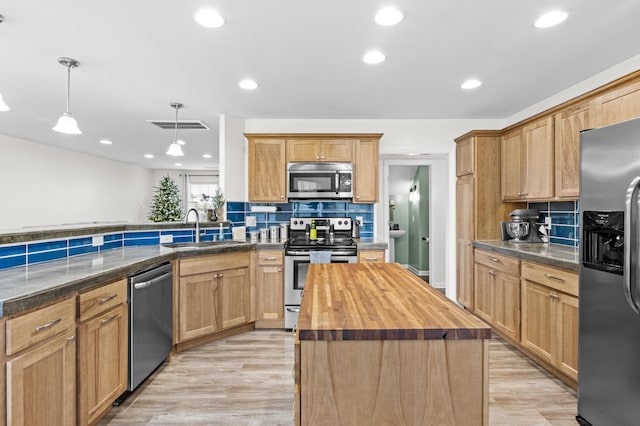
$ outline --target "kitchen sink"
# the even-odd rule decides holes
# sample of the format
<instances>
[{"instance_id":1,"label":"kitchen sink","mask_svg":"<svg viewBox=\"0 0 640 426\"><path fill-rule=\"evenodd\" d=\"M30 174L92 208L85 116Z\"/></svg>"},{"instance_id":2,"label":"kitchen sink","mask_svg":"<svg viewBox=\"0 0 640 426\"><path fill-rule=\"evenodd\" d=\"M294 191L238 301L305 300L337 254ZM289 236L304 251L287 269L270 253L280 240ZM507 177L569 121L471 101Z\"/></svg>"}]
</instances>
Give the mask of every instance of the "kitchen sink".
<instances>
[{"instance_id":1,"label":"kitchen sink","mask_svg":"<svg viewBox=\"0 0 640 426\"><path fill-rule=\"evenodd\" d=\"M162 246L170 248L203 248L215 246L245 244L241 241L225 240L220 241L212 241L190 242L166 243L161 244Z\"/></svg>"}]
</instances>

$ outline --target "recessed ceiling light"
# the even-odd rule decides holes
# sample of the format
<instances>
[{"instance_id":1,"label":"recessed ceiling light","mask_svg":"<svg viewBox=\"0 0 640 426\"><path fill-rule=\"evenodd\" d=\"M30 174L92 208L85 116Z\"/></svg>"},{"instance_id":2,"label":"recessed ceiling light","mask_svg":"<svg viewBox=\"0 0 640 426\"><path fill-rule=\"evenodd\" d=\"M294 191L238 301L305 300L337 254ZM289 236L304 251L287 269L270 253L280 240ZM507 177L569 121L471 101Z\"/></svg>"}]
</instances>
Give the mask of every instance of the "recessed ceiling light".
<instances>
[{"instance_id":1,"label":"recessed ceiling light","mask_svg":"<svg viewBox=\"0 0 640 426\"><path fill-rule=\"evenodd\" d=\"M212 155L210 154L203 154L202 157L206 159L208 159L212 158Z\"/></svg>"},{"instance_id":2,"label":"recessed ceiling light","mask_svg":"<svg viewBox=\"0 0 640 426\"><path fill-rule=\"evenodd\" d=\"M202 9L195 14L195 20L201 25L208 28L216 28L221 27L224 23L224 19L216 11L209 9Z\"/></svg>"},{"instance_id":3,"label":"recessed ceiling light","mask_svg":"<svg viewBox=\"0 0 640 426\"><path fill-rule=\"evenodd\" d=\"M107 139L101 139L99 142L102 144L107 145L111 145L112 143L112 141Z\"/></svg>"},{"instance_id":4,"label":"recessed ceiling light","mask_svg":"<svg viewBox=\"0 0 640 426\"><path fill-rule=\"evenodd\" d=\"M381 10L376 14L375 19L376 23L383 26L390 26L398 24L402 20L404 16L402 12L394 7L388 7Z\"/></svg>"},{"instance_id":5,"label":"recessed ceiling light","mask_svg":"<svg viewBox=\"0 0 640 426\"><path fill-rule=\"evenodd\" d=\"M175 166L180 167L184 164L181 163L175 163Z\"/></svg>"},{"instance_id":6,"label":"recessed ceiling light","mask_svg":"<svg viewBox=\"0 0 640 426\"><path fill-rule=\"evenodd\" d=\"M152 154L148 154L150 153L146 154L145 153L144 157L149 159L154 158L154 155Z\"/></svg>"},{"instance_id":7,"label":"recessed ceiling light","mask_svg":"<svg viewBox=\"0 0 640 426\"><path fill-rule=\"evenodd\" d=\"M386 59L385 55L383 54L379 51L369 51L364 55L363 60L365 63L372 64L378 64L382 62Z\"/></svg>"},{"instance_id":8,"label":"recessed ceiling light","mask_svg":"<svg viewBox=\"0 0 640 426\"><path fill-rule=\"evenodd\" d=\"M186 145L186 142L184 140L178 139L177 142L180 145Z\"/></svg>"},{"instance_id":9,"label":"recessed ceiling light","mask_svg":"<svg viewBox=\"0 0 640 426\"><path fill-rule=\"evenodd\" d=\"M482 82L476 79L470 79L461 84L461 88L464 89L473 89L481 86L482 84Z\"/></svg>"},{"instance_id":10,"label":"recessed ceiling light","mask_svg":"<svg viewBox=\"0 0 640 426\"><path fill-rule=\"evenodd\" d=\"M536 20L534 24L536 28L548 28L557 25L561 23L568 17L568 13L563 11L551 11L541 16Z\"/></svg>"},{"instance_id":11,"label":"recessed ceiling light","mask_svg":"<svg viewBox=\"0 0 640 426\"><path fill-rule=\"evenodd\" d=\"M257 89L258 85L254 80L248 79L244 79L238 83L238 86L244 89L248 90L252 90Z\"/></svg>"}]
</instances>

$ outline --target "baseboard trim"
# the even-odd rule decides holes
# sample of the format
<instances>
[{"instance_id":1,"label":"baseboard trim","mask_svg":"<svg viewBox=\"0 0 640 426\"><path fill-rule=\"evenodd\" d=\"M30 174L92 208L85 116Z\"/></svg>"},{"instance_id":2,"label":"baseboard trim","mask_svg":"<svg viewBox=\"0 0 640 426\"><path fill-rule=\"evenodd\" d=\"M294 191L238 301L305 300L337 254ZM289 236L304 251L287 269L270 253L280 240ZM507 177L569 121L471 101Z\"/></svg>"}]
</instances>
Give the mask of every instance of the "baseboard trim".
<instances>
[{"instance_id":1,"label":"baseboard trim","mask_svg":"<svg viewBox=\"0 0 640 426\"><path fill-rule=\"evenodd\" d=\"M406 265L407 269L408 269L413 273L416 275L423 277L424 276L429 276L429 272L428 270L424 271L419 270L410 265Z\"/></svg>"}]
</instances>

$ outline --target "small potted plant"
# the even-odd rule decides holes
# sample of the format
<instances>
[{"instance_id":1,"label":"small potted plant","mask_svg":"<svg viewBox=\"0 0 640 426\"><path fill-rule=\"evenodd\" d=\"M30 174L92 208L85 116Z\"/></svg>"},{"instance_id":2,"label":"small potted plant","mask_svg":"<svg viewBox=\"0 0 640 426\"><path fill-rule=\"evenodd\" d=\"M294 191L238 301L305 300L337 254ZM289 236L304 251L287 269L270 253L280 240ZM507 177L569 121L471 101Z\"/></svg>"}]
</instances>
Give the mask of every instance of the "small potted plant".
<instances>
[{"instance_id":1,"label":"small potted plant","mask_svg":"<svg viewBox=\"0 0 640 426\"><path fill-rule=\"evenodd\" d=\"M223 212L222 212L225 202L224 195L220 188L217 188L215 193L212 198L212 202L216 217L217 222L223 220Z\"/></svg>"}]
</instances>

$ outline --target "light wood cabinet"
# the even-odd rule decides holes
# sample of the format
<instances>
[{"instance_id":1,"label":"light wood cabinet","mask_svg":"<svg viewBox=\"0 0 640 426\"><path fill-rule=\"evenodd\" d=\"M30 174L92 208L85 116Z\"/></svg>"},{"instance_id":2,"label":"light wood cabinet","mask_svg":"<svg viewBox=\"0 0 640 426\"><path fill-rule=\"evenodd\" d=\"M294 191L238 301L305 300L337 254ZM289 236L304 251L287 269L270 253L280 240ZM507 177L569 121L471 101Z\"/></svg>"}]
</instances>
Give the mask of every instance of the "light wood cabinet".
<instances>
[{"instance_id":1,"label":"light wood cabinet","mask_svg":"<svg viewBox=\"0 0 640 426\"><path fill-rule=\"evenodd\" d=\"M248 175L249 201L254 202L266 202L283 203L287 202L286 165L286 141L283 139L269 139L253 138L249 135L245 135L248 139Z\"/></svg>"},{"instance_id":2,"label":"light wood cabinet","mask_svg":"<svg viewBox=\"0 0 640 426\"><path fill-rule=\"evenodd\" d=\"M578 355L578 274L529 262L522 262L522 333L521 344L541 359L556 368L574 381L577 381Z\"/></svg>"},{"instance_id":3,"label":"light wood cabinet","mask_svg":"<svg viewBox=\"0 0 640 426\"><path fill-rule=\"evenodd\" d=\"M354 154L355 159L354 166L354 179L353 203L376 203L378 200L378 173L379 151L379 143L378 139L362 139L355 141Z\"/></svg>"},{"instance_id":4,"label":"light wood cabinet","mask_svg":"<svg viewBox=\"0 0 640 426\"><path fill-rule=\"evenodd\" d=\"M125 279L78 294L79 317L77 358L78 364L78 425L93 424L109 411L113 402L126 390L128 370L128 308L126 304L127 296L127 282Z\"/></svg>"},{"instance_id":5,"label":"light wood cabinet","mask_svg":"<svg viewBox=\"0 0 640 426\"><path fill-rule=\"evenodd\" d=\"M602 127L622 122L628 120L640 117L640 81L637 81L628 83L621 87L608 91L594 99L592 103L593 114L595 119L593 123L594 127Z\"/></svg>"},{"instance_id":6,"label":"light wood cabinet","mask_svg":"<svg viewBox=\"0 0 640 426\"><path fill-rule=\"evenodd\" d=\"M218 331L254 321L255 313L252 309L254 293L251 287L251 279L250 268L251 264L249 252L243 252L181 259L178 266L178 329L177 344L196 338L210 335Z\"/></svg>"},{"instance_id":7,"label":"light wood cabinet","mask_svg":"<svg viewBox=\"0 0 640 426\"><path fill-rule=\"evenodd\" d=\"M501 238L500 222L508 219L508 215L512 210L525 207L524 203L502 202L500 193L501 135L499 131L473 131L456 139L456 165L465 172L458 177L456 184L456 228L457 232L456 243L457 250L456 279L457 301L469 310L474 311L474 257L472 244L474 240L493 240ZM465 171L471 170L472 174Z\"/></svg>"},{"instance_id":8,"label":"light wood cabinet","mask_svg":"<svg viewBox=\"0 0 640 426\"><path fill-rule=\"evenodd\" d=\"M358 250L358 263L385 263L385 250Z\"/></svg>"},{"instance_id":9,"label":"light wood cabinet","mask_svg":"<svg viewBox=\"0 0 640 426\"><path fill-rule=\"evenodd\" d=\"M287 140L287 162L351 162L354 140L346 139L311 139L307 140L303 139L297 139L293 140Z\"/></svg>"},{"instance_id":10,"label":"light wood cabinet","mask_svg":"<svg viewBox=\"0 0 640 426\"><path fill-rule=\"evenodd\" d=\"M257 311L256 328L284 328L284 260L282 251L258 251L258 269L256 277L257 293L258 304Z\"/></svg>"},{"instance_id":11,"label":"light wood cabinet","mask_svg":"<svg viewBox=\"0 0 640 426\"><path fill-rule=\"evenodd\" d=\"M75 324L75 299L68 299L27 314L8 319L6 325L7 334L6 338L8 359L6 364L7 414L7 424L16 425L56 425L63 426L76 424L76 347Z\"/></svg>"},{"instance_id":12,"label":"light wood cabinet","mask_svg":"<svg viewBox=\"0 0 640 426\"><path fill-rule=\"evenodd\" d=\"M474 270L474 313L507 336L518 341L520 334L520 261L513 258L479 250L475 250L474 257L475 261Z\"/></svg>"},{"instance_id":13,"label":"light wood cabinet","mask_svg":"<svg viewBox=\"0 0 640 426\"><path fill-rule=\"evenodd\" d=\"M525 125L521 129L517 129L506 134L502 138L501 184L503 200L531 200L548 199L554 197L554 120L552 116L548 116Z\"/></svg>"},{"instance_id":14,"label":"light wood cabinet","mask_svg":"<svg viewBox=\"0 0 640 426\"><path fill-rule=\"evenodd\" d=\"M555 195L559 198L567 198L576 199L579 195L579 179L580 131L591 128L591 116L588 102L565 109L554 116L555 124Z\"/></svg>"}]
</instances>

